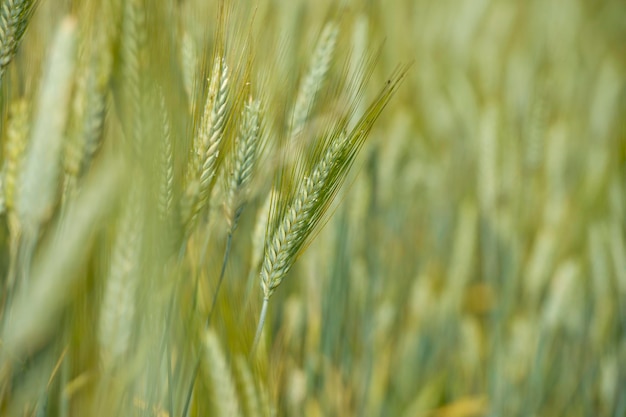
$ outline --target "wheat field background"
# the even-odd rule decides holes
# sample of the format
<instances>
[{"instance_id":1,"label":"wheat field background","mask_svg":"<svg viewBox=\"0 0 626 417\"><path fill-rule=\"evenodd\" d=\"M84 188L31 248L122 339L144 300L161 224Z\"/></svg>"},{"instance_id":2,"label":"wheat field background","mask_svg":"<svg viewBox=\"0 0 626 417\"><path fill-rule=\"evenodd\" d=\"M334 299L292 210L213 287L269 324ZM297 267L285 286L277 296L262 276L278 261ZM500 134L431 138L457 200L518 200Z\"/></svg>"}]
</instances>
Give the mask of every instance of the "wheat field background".
<instances>
[{"instance_id":1,"label":"wheat field background","mask_svg":"<svg viewBox=\"0 0 626 417\"><path fill-rule=\"evenodd\" d=\"M619 0L373 0L369 1L43 0L0 0L0 416L30 416L396 416L400 417L557 416L626 416L626 3Z\"/></svg>"}]
</instances>

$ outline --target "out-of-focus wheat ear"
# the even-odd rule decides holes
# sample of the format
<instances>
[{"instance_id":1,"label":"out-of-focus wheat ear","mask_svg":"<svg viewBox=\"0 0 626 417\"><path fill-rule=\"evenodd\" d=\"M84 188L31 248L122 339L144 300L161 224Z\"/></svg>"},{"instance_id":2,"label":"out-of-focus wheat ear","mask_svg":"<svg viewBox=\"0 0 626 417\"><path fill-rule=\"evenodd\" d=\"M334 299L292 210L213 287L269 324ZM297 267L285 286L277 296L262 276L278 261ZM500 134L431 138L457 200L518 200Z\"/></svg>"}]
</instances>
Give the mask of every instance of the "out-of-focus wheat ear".
<instances>
[{"instance_id":1,"label":"out-of-focus wheat ear","mask_svg":"<svg viewBox=\"0 0 626 417\"><path fill-rule=\"evenodd\" d=\"M20 42L25 32L38 0L3 0L0 10L0 81L1 83L7 67L10 63L15 55Z\"/></svg>"},{"instance_id":2,"label":"out-of-focus wheat ear","mask_svg":"<svg viewBox=\"0 0 626 417\"><path fill-rule=\"evenodd\" d=\"M217 170L220 147L224 134L224 129L226 122L226 111L229 83L228 69L223 58L217 57L215 61L206 102L200 126L194 141L194 152L190 167L191 172L187 175L188 181L186 197L192 199L189 212L183 214L188 232L193 229L201 211L207 207L209 197L215 181L215 175Z\"/></svg>"},{"instance_id":3,"label":"out-of-focus wheat ear","mask_svg":"<svg viewBox=\"0 0 626 417\"><path fill-rule=\"evenodd\" d=\"M198 56L196 43L191 35L187 30L183 30L180 49L183 84L190 106L190 114L194 114L195 95L198 72Z\"/></svg>"},{"instance_id":4,"label":"out-of-focus wheat ear","mask_svg":"<svg viewBox=\"0 0 626 417\"><path fill-rule=\"evenodd\" d=\"M76 22L70 18L66 18L62 23L54 39L46 65L35 114L30 141L18 181L17 210L22 229L32 240L36 236L39 227L50 215L56 199L64 134L73 80L76 55Z\"/></svg>"},{"instance_id":5,"label":"out-of-focus wheat ear","mask_svg":"<svg viewBox=\"0 0 626 417\"><path fill-rule=\"evenodd\" d=\"M309 69L301 82L294 107L291 123L291 137L295 137L301 133L306 123L315 102L316 97L322 86L328 72L336 44L339 31L337 25L333 22L328 22L324 28L313 54Z\"/></svg>"},{"instance_id":6,"label":"out-of-focus wheat ear","mask_svg":"<svg viewBox=\"0 0 626 417\"><path fill-rule=\"evenodd\" d=\"M83 191L70 205L67 214L51 231L51 238L44 241L32 270L32 279L33 285L20 287L9 314L11 319L5 321L5 326L2 331L3 351L0 355L0 369L6 360L11 360L4 353L14 354L20 356L34 351L44 343L58 328L60 321L59 316L74 292L73 289L79 280L87 276L79 273L96 231L103 225L108 213L116 203L125 170L124 166L115 160L105 159L94 172L87 177Z\"/></svg>"},{"instance_id":7,"label":"out-of-focus wheat ear","mask_svg":"<svg viewBox=\"0 0 626 417\"><path fill-rule=\"evenodd\" d=\"M260 101L250 98L249 102L244 105L243 116L239 133L235 140L232 155L232 169L229 173L227 203L227 220L231 233L236 229L238 221L246 203L248 187L258 158L258 151L260 143Z\"/></svg>"},{"instance_id":8,"label":"out-of-focus wheat ear","mask_svg":"<svg viewBox=\"0 0 626 417\"><path fill-rule=\"evenodd\" d=\"M254 377L250 369L247 359L241 355L237 355L235 358L235 363L243 397L244 411L244 415L248 417L259 417L263 416L261 406L261 402L258 395Z\"/></svg>"},{"instance_id":9,"label":"out-of-focus wheat ear","mask_svg":"<svg viewBox=\"0 0 626 417\"><path fill-rule=\"evenodd\" d=\"M4 150L3 181L3 188L6 207L9 213L14 212L15 208L18 177L22 164L24 152L26 148L29 132L29 127L28 102L24 99L20 99L10 105L6 140Z\"/></svg>"},{"instance_id":10,"label":"out-of-focus wheat ear","mask_svg":"<svg viewBox=\"0 0 626 417\"><path fill-rule=\"evenodd\" d=\"M135 297L139 280L141 248L143 209L139 186L135 185L130 191L128 198L123 207L116 232L110 267L104 287L104 293L100 313L98 335L102 364L106 370L119 364L125 357L129 349L135 312Z\"/></svg>"},{"instance_id":11,"label":"out-of-focus wheat ear","mask_svg":"<svg viewBox=\"0 0 626 417\"><path fill-rule=\"evenodd\" d=\"M159 188L158 205L159 215L162 221L166 221L171 214L173 205L174 166L173 163L173 149L172 144L170 119L168 114L164 95L160 91L159 98L160 110L162 122L162 138L160 146Z\"/></svg>"},{"instance_id":12,"label":"out-of-focus wheat ear","mask_svg":"<svg viewBox=\"0 0 626 417\"><path fill-rule=\"evenodd\" d=\"M123 4L123 14L121 34L121 48L122 72L124 91L123 95L126 107L125 114L125 123L132 146L138 155L142 155L142 144L144 132L143 108L144 104L144 87L143 82L144 78L146 45L146 30L145 23L146 19L144 6L142 0L125 0Z\"/></svg>"},{"instance_id":13,"label":"out-of-focus wheat ear","mask_svg":"<svg viewBox=\"0 0 626 417\"><path fill-rule=\"evenodd\" d=\"M216 415L222 417L235 417L241 415L238 396L231 369L225 356L216 333L212 330L208 329L205 336L204 341L206 352L206 368L210 378Z\"/></svg>"}]
</instances>

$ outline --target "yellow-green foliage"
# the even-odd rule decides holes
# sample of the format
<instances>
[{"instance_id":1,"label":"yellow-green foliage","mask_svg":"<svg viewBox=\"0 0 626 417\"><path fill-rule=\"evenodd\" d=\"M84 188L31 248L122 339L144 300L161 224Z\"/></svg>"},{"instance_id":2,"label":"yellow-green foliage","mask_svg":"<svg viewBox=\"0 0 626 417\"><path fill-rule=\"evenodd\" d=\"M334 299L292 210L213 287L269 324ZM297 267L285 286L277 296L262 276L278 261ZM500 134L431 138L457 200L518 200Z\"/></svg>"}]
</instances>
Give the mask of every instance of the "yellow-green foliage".
<instances>
[{"instance_id":1,"label":"yellow-green foliage","mask_svg":"<svg viewBox=\"0 0 626 417\"><path fill-rule=\"evenodd\" d=\"M622 416L626 414L626 163L626 3L619 0L441 0L305 1L105 0L0 0L0 416L450 416Z\"/></svg>"}]
</instances>

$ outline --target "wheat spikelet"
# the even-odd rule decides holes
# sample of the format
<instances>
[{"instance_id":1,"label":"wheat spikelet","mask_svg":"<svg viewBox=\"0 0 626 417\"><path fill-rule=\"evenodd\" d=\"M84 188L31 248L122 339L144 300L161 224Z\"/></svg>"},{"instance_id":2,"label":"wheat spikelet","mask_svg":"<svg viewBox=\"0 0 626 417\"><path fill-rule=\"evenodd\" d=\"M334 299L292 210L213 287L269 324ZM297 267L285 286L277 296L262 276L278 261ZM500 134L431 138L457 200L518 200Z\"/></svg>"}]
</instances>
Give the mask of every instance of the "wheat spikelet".
<instances>
[{"instance_id":1,"label":"wheat spikelet","mask_svg":"<svg viewBox=\"0 0 626 417\"><path fill-rule=\"evenodd\" d=\"M188 204L190 208L188 213L183 213L188 231L193 228L201 211L206 207L214 182L221 142L223 138L226 119L226 108L228 92L228 84L229 78L227 66L222 58L216 58L214 66L200 128L194 142L194 153L188 178L187 195L192 201Z\"/></svg>"},{"instance_id":2,"label":"wheat spikelet","mask_svg":"<svg viewBox=\"0 0 626 417\"><path fill-rule=\"evenodd\" d=\"M337 25L333 22L328 22L324 28L312 57L310 69L302 81L298 93L293 112L291 128L291 137L296 136L300 134L305 125L315 101L317 95L323 83L328 72L334 51L339 31Z\"/></svg>"},{"instance_id":3,"label":"wheat spikelet","mask_svg":"<svg viewBox=\"0 0 626 417\"><path fill-rule=\"evenodd\" d=\"M62 142L66 121L74 71L76 46L75 31L75 21L67 19L62 23L53 43L38 103L31 139L20 175L20 189L17 202L18 212L22 226L27 233L34 237L40 224L49 216L55 200L63 142Z\"/></svg>"},{"instance_id":4,"label":"wheat spikelet","mask_svg":"<svg viewBox=\"0 0 626 417\"><path fill-rule=\"evenodd\" d=\"M204 341L206 352L207 367L211 382L215 407L217 412L217 416L224 417L233 417L240 416L239 400L237 394L236 389L230 368L221 347L217 336L214 331L209 329L206 333Z\"/></svg>"},{"instance_id":5,"label":"wheat spikelet","mask_svg":"<svg viewBox=\"0 0 626 417\"><path fill-rule=\"evenodd\" d=\"M251 99L246 104L243 113L243 118L240 131L235 141L233 152L233 165L229 180L227 201L228 223L231 231L235 229L240 215L243 210L245 203L247 188L250 182L257 159L257 151L259 148L260 136L260 101Z\"/></svg>"},{"instance_id":6,"label":"wheat spikelet","mask_svg":"<svg viewBox=\"0 0 626 417\"><path fill-rule=\"evenodd\" d=\"M0 8L0 82L1 82L7 67L15 55L18 47L27 27L33 11L36 4L36 0L4 0Z\"/></svg>"}]
</instances>

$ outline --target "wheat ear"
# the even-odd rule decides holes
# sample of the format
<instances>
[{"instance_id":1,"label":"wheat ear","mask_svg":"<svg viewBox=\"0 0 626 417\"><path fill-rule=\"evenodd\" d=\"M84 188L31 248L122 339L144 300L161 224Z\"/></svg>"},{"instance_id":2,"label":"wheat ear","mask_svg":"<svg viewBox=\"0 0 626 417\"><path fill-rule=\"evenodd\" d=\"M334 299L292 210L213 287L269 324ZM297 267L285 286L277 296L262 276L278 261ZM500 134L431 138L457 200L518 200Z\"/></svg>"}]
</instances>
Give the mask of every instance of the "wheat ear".
<instances>
[{"instance_id":1,"label":"wheat ear","mask_svg":"<svg viewBox=\"0 0 626 417\"><path fill-rule=\"evenodd\" d=\"M1 82L7 67L15 55L20 42L25 32L33 12L36 4L36 0L4 0L0 9L0 82Z\"/></svg>"},{"instance_id":2,"label":"wheat ear","mask_svg":"<svg viewBox=\"0 0 626 417\"><path fill-rule=\"evenodd\" d=\"M161 91L159 94L159 104L162 121L162 139L160 149L160 169L158 170L160 174L159 184L158 205L159 215L162 221L168 219L172 211L173 203L174 170L173 157L173 151L171 133L171 126L164 95Z\"/></svg>"},{"instance_id":3,"label":"wheat ear","mask_svg":"<svg viewBox=\"0 0 626 417\"><path fill-rule=\"evenodd\" d=\"M291 137L296 136L301 133L305 125L315 101L317 95L327 75L335 48L339 31L337 25L333 22L328 22L324 28L313 54L309 70L303 79L300 86L294 107L291 125Z\"/></svg>"},{"instance_id":4,"label":"wheat ear","mask_svg":"<svg viewBox=\"0 0 626 417\"><path fill-rule=\"evenodd\" d=\"M11 212L15 209L16 193L16 186L24 152L26 148L29 131L28 110L28 101L21 99L11 104L9 111L9 121L7 129L7 138L5 144L4 154L3 177L4 195L7 211Z\"/></svg>"},{"instance_id":5,"label":"wheat ear","mask_svg":"<svg viewBox=\"0 0 626 417\"><path fill-rule=\"evenodd\" d=\"M146 42L145 11L140 0L126 0L123 4L123 11L121 52L126 92L129 106L126 122L130 133L131 143L138 155L142 155L143 123L144 92L142 82L142 74L145 63L145 46Z\"/></svg>"},{"instance_id":6,"label":"wheat ear","mask_svg":"<svg viewBox=\"0 0 626 417\"><path fill-rule=\"evenodd\" d=\"M111 265L105 285L98 330L98 339L100 347L101 357L105 369L118 363L122 360L128 351L133 325L133 319L135 312L135 296L137 288L141 250L141 202L139 198L139 187L135 186L130 192L130 197L126 202L118 226L111 259Z\"/></svg>"},{"instance_id":7,"label":"wheat ear","mask_svg":"<svg viewBox=\"0 0 626 417\"><path fill-rule=\"evenodd\" d=\"M222 58L216 58L210 82L208 94L199 130L194 141L194 153L189 171L186 197L191 201L187 202L188 207L184 215L188 233L193 228L201 211L206 207L214 182L221 142L223 138L226 121L226 110L229 80L228 69Z\"/></svg>"},{"instance_id":8,"label":"wheat ear","mask_svg":"<svg viewBox=\"0 0 626 417\"><path fill-rule=\"evenodd\" d=\"M225 357L217 336L214 331L208 329L204 340L205 344L208 371L210 375L212 386L214 403L217 410L217 416L224 417L233 417L240 416L239 400L237 394L236 389L231 370Z\"/></svg>"},{"instance_id":9,"label":"wheat ear","mask_svg":"<svg viewBox=\"0 0 626 417\"><path fill-rule=\"evenodd\" d=\"M37 106L36 117L33 125L31 139L20 175L17 209L22 227L28 235L35 236L40 225L50 214L55 201L63 141L63 135L68 114L67 109L70 97L74 72L76 47L75 21L69 18L64 20L55 38L48 61L46 74L44 78Z\"/></svg>"},{"instance_id":10,"label":"wheat ear","mask_svg":"<svg viewBox=\"0 0 626 417\"><path fill-rule=\"evenodd\" d=\"M265 252L260 274L263 299L261 313L252 349L254 351L259 341L266 315L270 296L289 271L303 247L323 218L335 195L345 179L347 172L367 137L374 123L404 78L408 69L403 67L388 82L352 130L347 135L344 130L349 120L345 119L341 120L320 144L321 155L307 176L304 177L290 200L283 202L276 196L266 236Z\"/></svg>"}]
</instances>

